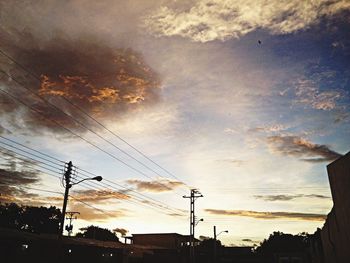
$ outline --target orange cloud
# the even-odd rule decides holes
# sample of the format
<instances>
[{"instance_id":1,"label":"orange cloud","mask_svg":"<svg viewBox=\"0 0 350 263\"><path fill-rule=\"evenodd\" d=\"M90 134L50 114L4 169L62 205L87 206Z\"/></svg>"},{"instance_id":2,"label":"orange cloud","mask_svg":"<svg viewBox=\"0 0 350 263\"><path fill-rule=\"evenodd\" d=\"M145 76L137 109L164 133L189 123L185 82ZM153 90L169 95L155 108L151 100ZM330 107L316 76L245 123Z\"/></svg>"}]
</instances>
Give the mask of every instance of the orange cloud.
<instances>
[{"instance_id":1,"label":"orange cloud","mask_svg":"<svg viewBox=\"0 0 350 263\"><path fill-rule=\"evenodd\" d=\"M17 92L22 101L34 108L41 115L26 108L21 104L6 102L6 106L0 113L10 120L13 115L20 114L23 120L24 129L35 130L39 128L45 128L54 132L66 133L66 130L57 128L57 122L74 131L85 132L83 128L73 120L55 108L47 104L35 96L18 88L12 90L12 87L19 85L11 80L13 78L55 105L59 108L64 109L66 113L72 116L77 115L77 109L65 101L65 98L92 116L115 121L129 111L158 102L160 81L157 75L146 63L140 54L130 49L123 49L113 48L85 40L78 40L74 41L57 38L53 41L45 44L40 48L35 46L27 49L22 48L14 49L12 56L21 64L26 66L39 80L18 71L12 71L11 78L1 78L0 83L12 93ZM0 100L7 102L6 95L0 93ZM11 123L15 126L14 118Z\"/></svg>"},{"instance_id":2,"label":"orange cloud","mask_svg":"<svg viewBox=\"0 0 350 263\"><path fill-rule=\"evenodd\" d=\"M316 221L324 221L326 217L326 215L320 214L304 213L294 212L261 212L257 211L239 210L228 210L210 209L206 209L204 210L210 214L229 216L234 216L249 217L257 219L262 219L266 220L275 219L288 219L295 220Z\"/></svg>"},{"instance_id":3,"label":"orange cloud","mask_svg":"<svg viewBox=\"0 0 350 263\"><path fill-rule=\"evenodd\" d=\"M113 201L124 200L132 198L129 195L119 192L107 189L105 190L81 190L75 191L71 194L78 199L85 202L90 202L99 203L107 201L105 200Z\"/></svg>"},{"instance_id":4,"label":"orange cloud","mask_svg":"<svg viewBox=\"0 0 350 263\"><path fill-rule=\"evenodd\" d=\"M146 181L135 179L130 179L126 181L128 182L126 183L136 186L137 190L141 191L154 192L164 192L171 191L179 187L184 185L184 183L177 181L172 181L165 179L160 179L156 181Z\"/></svg>"}]
</instances>

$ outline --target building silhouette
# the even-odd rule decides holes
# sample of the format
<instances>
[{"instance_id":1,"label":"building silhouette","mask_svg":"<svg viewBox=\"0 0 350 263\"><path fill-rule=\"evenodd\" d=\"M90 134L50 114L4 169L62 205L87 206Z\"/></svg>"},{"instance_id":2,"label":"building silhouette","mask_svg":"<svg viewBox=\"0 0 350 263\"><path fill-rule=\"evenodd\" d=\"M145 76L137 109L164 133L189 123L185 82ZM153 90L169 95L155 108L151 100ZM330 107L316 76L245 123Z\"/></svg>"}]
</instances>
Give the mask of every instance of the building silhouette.
<instances>
[{"instance_id":1,"label":"building silhouette","mask_svg":"<svg viewBox=\"0 0 350 263\"><path fill-rule=\"evenodd\" d=\"M313 262L328 263L346 263L350 262L350 151L347 154L328 165L327 168L333 203L333 207L328 216L322 229L317 231L314 236L320 238L312 244L313 258Z\"/></svg>"}]
</instances>

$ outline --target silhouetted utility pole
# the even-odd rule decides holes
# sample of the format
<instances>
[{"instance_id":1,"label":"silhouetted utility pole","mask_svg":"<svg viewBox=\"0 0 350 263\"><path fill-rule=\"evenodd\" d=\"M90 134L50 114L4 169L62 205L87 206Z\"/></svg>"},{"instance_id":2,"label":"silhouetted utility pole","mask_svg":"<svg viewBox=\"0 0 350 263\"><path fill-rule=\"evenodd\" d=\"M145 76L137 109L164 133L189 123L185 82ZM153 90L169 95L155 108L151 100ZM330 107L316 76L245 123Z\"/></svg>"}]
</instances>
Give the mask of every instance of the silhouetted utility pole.
<instances>
[{"instance_id":1,"label":"silhouetted utility pole","mask_svg":"<svg viewBox=\"0 0 350 263\"><path fill-rule=\"evenodd\" d=\"M77 219L77 215L81 213L78 212L66 212L67 217L65 218L69 220L69 225L66 225L66 228L65 228L68 232L68 236L70 236L72 232L73 229L72 220Z\"/></svg>"},{"instance_id":2,"label":"silhouetted utility pole","mask_svg":"<svg viewBox=\"0 0 350 263\"><path fill-rule=\"evenodd\" d=\"M214 243L213 241L214 245L214 249L213 252L214 250L213 257L213 263L216 263L217 255L216 257L217 253L217 244L216 246L217 239L216 230L216 226L213 227L214 235Z\"/></svg>"},{"instance_id":3,"label":"silhouetted utility pole","mask_svg":"<svg viewBox=\"0 0 350 263\"><path fill-rule=\"evenodd\" d=\"M193 263L195 262L195 246L194 242L195 238L195 224L196 226L195 217L195 200L200 197L204 197L203 196L199 191L195 189L191 189L190 194L190 196L183 196L183 198L190 198L190 262Z\"/></svg>"},{"instance_id":4,"label":"silhouetted utility pole","mask_svg":"<svg viewBox=\"0 0 350 263\"><path fill-rule=\"evenodd\" d=\"M72 169L73 165L71 161L65 164L65 166L64 179L63 177L65 184L65 191L63 204L62 211L60 226L59 234L59 238L61 238L63 234L64 228L64 223L66 211L67 203L68 202L69 190L71 186L70 182L71 180Z\"/></svg>"},{"instance_id":5,"label":"silhouetted utility pole","mask_svg":"<svg viewBox=\"0 0 350 263\"><path fill-rule=\"evenodd\" d=\"M97 176L90 178L85 178L79 181L73 182L71 182L71 180L72 172L76 173L75 172L72 162L71 161L65 164L65 170L62 180L63 178L62 183L64 184L65 190L61 219L60 221L59 238L61 238L63 234L64 228L64 223L69 193L69 189L74 185L76 185L84 181L89 180L101 181L103 179L101 176Z\"/></svg>"},{"instance_id":6,"label":"silhouetted utility pole","mask_svg":"<svg viewBox=\"0 0 350 263\"><path fill-rule=\"evenodd\" d=\"M216 230L216 226L214 226L214 248L213 259L213 263L216 263L217 261L217 237L222 233L228 233L228 230L221 231L219 234L215 234L217 233Z\"/></svg>"}]
</instances>

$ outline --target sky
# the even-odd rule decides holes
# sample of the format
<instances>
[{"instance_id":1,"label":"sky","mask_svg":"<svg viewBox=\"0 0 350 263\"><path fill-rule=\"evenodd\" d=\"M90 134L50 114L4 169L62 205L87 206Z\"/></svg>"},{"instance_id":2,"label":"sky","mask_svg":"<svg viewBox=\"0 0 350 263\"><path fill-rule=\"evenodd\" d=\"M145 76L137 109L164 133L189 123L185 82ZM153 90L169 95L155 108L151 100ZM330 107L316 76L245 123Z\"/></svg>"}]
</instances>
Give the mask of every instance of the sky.
<instances>
[{"instance_id":1,"label":"sky","mask_svg":"<svg viewBox=\"0 0 350 263\"><path fill-rule=\"evenodd\" d=\"M287 1L221 0L165 1L161 0L99 1L84 0L78 1L0 1L0 148L1 202L15 202L27 205L49 205L62 206L62 179L65 163L71 160L75 168L72 182L99 175L104 178L102 182L86 181L71 187L68 210L80 212L79 219L74 222L74 231L92 224L115 230L120 234L176 232L182 234L189 234L189 199L183 197L194 187L204 195L196 201L196 219L204 218L196 227L196 238L212 237L214 224L219 232L229 230L218 237L226 245L256 245L274 231L290 233L313 232L322 225L332 205L326 166L350 150L350 18L350 2L345 0Z\"/></svg>"}]
</instances>

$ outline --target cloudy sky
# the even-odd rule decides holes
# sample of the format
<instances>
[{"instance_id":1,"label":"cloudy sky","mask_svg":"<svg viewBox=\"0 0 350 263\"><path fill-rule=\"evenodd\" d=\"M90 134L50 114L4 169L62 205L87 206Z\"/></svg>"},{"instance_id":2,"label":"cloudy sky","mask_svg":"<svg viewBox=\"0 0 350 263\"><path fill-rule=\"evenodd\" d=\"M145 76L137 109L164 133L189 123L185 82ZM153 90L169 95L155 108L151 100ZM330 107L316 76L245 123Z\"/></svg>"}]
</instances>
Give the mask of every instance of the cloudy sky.
<instances>
[{"instance_id":1,"label":"cloudy sky","mask_svg":"<svg viewBox=\"0 0 350 263\"><path fill-rule=\"evenodd\" d=\"M89 182L73 186L68 210L81 212L74 229L92 224L133 233L176 232L186 235L189 231L189 200L181 197L195 187L205 196L196 200L196 216L205 220L196 227L196 236L213 236L213 226L230 233L219 235L224 244L251 245L265 238L273 231L296 233L306 231L311 233L321 226L332 205L326 169L326 165L350 151L350 82L350 2L345 0L289 1L186 0L75 1L0 1L0 98L1 202L61 206L63 189L61 179L64 162L71 161L77 168L72 180L99 175L105 177L101 183Z\"/></svg>"}]
</instances>

